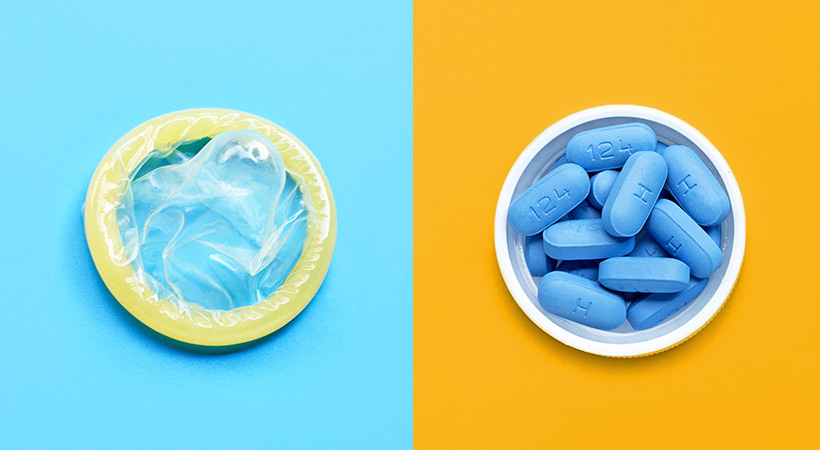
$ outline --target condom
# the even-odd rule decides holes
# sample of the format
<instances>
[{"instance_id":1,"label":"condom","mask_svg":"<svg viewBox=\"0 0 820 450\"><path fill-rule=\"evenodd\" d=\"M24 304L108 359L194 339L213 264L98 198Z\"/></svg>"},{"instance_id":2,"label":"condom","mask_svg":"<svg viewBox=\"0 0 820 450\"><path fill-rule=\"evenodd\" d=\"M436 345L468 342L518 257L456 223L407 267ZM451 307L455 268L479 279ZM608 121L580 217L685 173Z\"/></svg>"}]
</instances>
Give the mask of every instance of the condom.
<instances>
[{"instance_id":1,"label":"condom","mask_svg":"<svg viewBox=\"0 0 820 450\"><path fill-rule=\"evenodd\" d=\"M84 213L85 230L90 252L101 278L118 302L140 321L156 331L175 340L201 346L226 346L250 342L278 330L301 312L318 290L330 265L336 238L336 213L331 189L317 159L303 144L281 127L255 115L224 109L199 109L175 112L152 119L127 133L109 150L95 171L88 191Z\"/></svg>"}]
</instances>

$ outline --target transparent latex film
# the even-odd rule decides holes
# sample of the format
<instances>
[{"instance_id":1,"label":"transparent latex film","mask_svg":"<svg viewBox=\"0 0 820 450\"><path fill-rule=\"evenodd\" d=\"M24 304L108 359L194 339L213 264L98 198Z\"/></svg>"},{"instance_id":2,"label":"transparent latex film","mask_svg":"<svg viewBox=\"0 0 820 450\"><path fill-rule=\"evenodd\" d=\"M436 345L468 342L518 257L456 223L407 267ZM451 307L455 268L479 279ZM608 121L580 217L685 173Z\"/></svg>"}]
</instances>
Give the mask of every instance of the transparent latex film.
<instances>
[{"instance_id":1,"label":"transparent latex film","mask_svg":"<svg viewBox=\"0 0 820 450\"><path fill-rule=\"evenodd\" d=\"M161 297L167 299L183 310L196 306L211 310L227 310L255 304L271 296L285 280L301 256L306 241L308 217L312 212L302 178L286 168L281 155L273 143L261 134L251 130L226 131L213 137L178 142L165 149L155 149L131 175L117 210L117 220L126 258L142 281Z\"/></svg>"}]
</instances>

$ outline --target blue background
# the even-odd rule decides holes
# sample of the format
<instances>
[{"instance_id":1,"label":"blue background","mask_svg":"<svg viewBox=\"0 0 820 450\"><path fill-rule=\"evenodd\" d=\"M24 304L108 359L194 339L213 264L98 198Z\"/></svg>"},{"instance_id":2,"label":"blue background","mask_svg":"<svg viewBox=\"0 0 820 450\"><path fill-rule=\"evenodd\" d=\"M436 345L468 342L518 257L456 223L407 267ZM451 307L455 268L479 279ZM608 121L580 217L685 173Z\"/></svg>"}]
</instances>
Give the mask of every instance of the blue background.
<instances>
[{"instance_id":1,"label":"blue background","mask_svg":"<svg viewBox=\"0 0 820 450\"><path fill-rule=\"evenodd\" d=\"M248 447L403 448L412 445L412 2L247 2L242 6L226 6L226 2L161 2L135 7L122 2L102 2L98 4L7 2L0 17L0 135L3 144L0 183L3 217L0 227L2 313L0 317L0 447ZM99 279L86 246L80 210L90 178L101 157L121 135L147 119L175 110L211 106L243 110L276 121L302 140L319 158L334 190L338 209L339 233L334 259L322 289L300 316L265 341L244 351L220 355L194 354L163 342L120 307Z\"/></svg>"}]
</instances>

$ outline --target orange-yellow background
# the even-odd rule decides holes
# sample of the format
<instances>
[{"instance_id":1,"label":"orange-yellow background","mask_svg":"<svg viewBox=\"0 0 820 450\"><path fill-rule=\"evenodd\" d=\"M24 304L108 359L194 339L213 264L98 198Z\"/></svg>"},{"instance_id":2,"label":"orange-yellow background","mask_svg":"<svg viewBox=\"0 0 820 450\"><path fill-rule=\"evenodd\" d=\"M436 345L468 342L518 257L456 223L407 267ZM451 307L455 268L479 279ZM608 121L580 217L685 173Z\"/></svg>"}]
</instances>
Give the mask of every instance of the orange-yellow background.
<instances>
[{"instance_id":1,"label":"orange-yellow background","mask_svg":"<svg viewBox=\"0 0 820 450\"><path fill-rule=\"evenodd\" d=\"M814 2L621 2L493 2L416 0L414 24L414 409L415 443L418 448L789 448L820 448L820 311L818 213L820 153L820 12ZM492 226L497 196L507 172L522 149L547 126L569 114L591 106L618 103L648 105L676 115L700 130L721 150L736 174L745 200L748 228L747 253L739 282L728 304L710 325L688 342L663 354L631 360L606 359L566 347L539 330L518 308L503 284L494 256Z\"/></svg>"}]
</instances>

